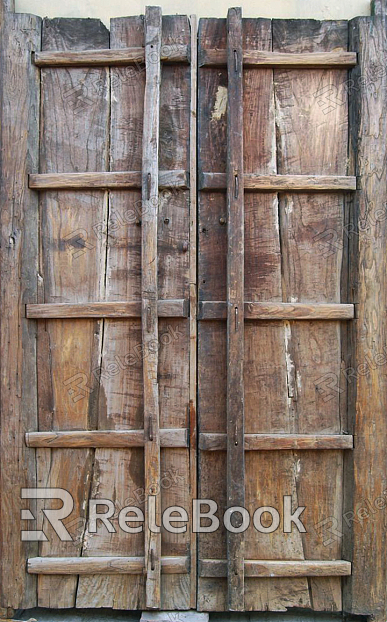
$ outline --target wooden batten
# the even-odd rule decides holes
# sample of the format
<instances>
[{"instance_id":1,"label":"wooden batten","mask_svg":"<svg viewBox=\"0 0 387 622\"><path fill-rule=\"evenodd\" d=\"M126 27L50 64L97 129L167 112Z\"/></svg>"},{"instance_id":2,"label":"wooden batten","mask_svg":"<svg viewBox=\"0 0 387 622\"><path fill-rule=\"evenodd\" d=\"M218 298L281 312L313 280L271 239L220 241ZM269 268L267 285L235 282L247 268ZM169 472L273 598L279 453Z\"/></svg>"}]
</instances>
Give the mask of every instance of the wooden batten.
<instances>
[{"instance_id":1,"label":"wooden batten","mask_svg":"<svg viewBox=\"0 0 387 622\"><path fill-rule=\"evenodd\" d=\"M95 172L73 173L57 173L33 174L29 175L29 188L39 190L51 190L55 189L60 190L83 189L130 189L141 188L142 178L141 171L129 171L125 172ZM187 172L183 170L177 170L175 171L159 171L159 189L166 189L171 188L182 189L189 188L189 176Z\"/></svg>"},{"instance_id":2,"label":"wooden batten","mask_svg":"<svg viewBox=\"0 0 387 622\"><path fill-rule=\"evenodd\" d=\"M121 430L94 430L92 431L62 431L30 432L26 433L25 437L27 446L37 448L61 447L82 448L117 448L144 447L145 441L144 430L131 430L127 431ZM160 447L189 447L188 431L184 428L180 429L160 429Z\"/></svg>"},{"instance_id":3,"label":"wooden batten","mask_svg":"<svg viewBox=\"0 0 387 622\"><path fill-rule=\"evenodd\" d=\"M244 206L243 151L243 74L242 51L242 13L240 8L233 8L228 10L227 25L228 116L227 123L227 225L228 239L227 262L227 505L245 507L245 466L243 441L244 437L244 385L243 374L244 352ZM244 534L227 531L228 579L228 607L230 611L244 611Z\"/></svg>"},{"instance_id":4,"label":"wooden batten","mask_svg":"<svg viewBox=\"0 0 387 622\"><path fill-rule=\"evenodd\" d=\"M335 192L339 191L346 192L356 190L356 177L352 176L306 175L262 175L251 173L244 173L244 187L245 191L282 191L291 190L307 192L323 192L330 191ZM227 185L226 173L218 173L202 172L200 179L200 189L211 191L225 190Z\"/></svg>"},{"instance_id":5,"label":"wooden batten","mask_svg":"<svg viewBox=\"0 0 387 622\"><path fill-rule=\"evenodd\" d=\"M353 304L342 304L336 303L326 304L322 303L316 304L294 303L273 303L245 302L244 307L246 320L350 320L355 318L355 309ZM199 318L203 320L227 319L227 302L205 301L200 303L199 308Z\"/></svg>"},{"instance_id":6,"label":"wooden batten","mask_svg":"<svg viewBox=\"0 0 387 622\"><path fill-rule=\"evenodd\" d=\"M146 75L144 106L142 173L142 323L142 338L144 353L143 364L144 412L145 448L145 489L147 493L146 504L145 543L146 593L146 607L152 609L160 608L161 598L161 533L155 533L150 530L149 507L152 502L155 509L156 524L160 525L161 514L160 483L160 453L158 365L158 353L152 345L158 342L158 313L157 309L158 289L157 233L158 229L158 191L159 125L161 69L160 59L161 49L162 15L160 7L147 7L145 18L145 53Z\"/></svg>"},{"instance_id":7,"label":"wooden batten","mask_svg":"<svg viewBox=\"0 0 387 622\"><path fill-rule=\"evenodd\" d=\"M97 50L87 50L76 52L67 51L59 52L36 52L33 57L35 65L39 67L72 67L76 66L80 67L95 66L120 66L135 65L144 63L145 59L145 51L144 47L136 47L132 48ZM176 63L189 62L189 55L190 51L188 47L183 45L174 45L169 48L168 46L163 46L163 52L160 57L163 62Z\"/></svg>"},{"instance_id":8,"label":"wooden batten","mask_svg":"<svg viewBox=\"0 0 387 622\"><path fill-rule=\"evenodd\" d=\"M48 558L38 557L29 559L27 565L27 572L30 574L49 575L82 575L101 574L105 575L112 574L126 574L143 575L145 568L145 561L144 557L115 557L100 557L78 558L74 557L62 558ZM163 557L161 560L161 572L164 574L185 574L189 572L189 559L185 557Z\"/></svg>"},{"instance_id":9,"label":"wooden batten","mask_svg":"<svg viewBox=\"0 0 387 622\"><path fill-rule=\"evenodd\" d=\"M268 67L307 69L314 68L350 68L355 66L357 62L357 57L356 53L346 52L342 51L338 52L316 53L293 53L267 52L245 49L243 52L243 65L253 67L253 66ZM199 58L199 66L219 66L226 65L227 59L227 51L220 49L202 51Z\"/></svg>"},{"instance_id":10,"label":"wooden batten","mask_svg":"<svg viewBox=\"0 0 387 622\"><path fill-rule=\"evenodd\" d=\"M318 577L341 576L349 576L351 573L351 562L341 560L325 561L287 561L245 560L244 565L245 577ZM199 573L201 577L227 577L227 561L223 560L202 560L199 564Z\"/></svg>"},{"instance_id":11,"label":"wooden batten","mask_svg":"<svg viewBox=\"0 0 387 622\"><path fill-rule=\"evenodd\" d=\"M282 434L251 434L245 434L244 441L244 445L245 451L311 450L353 449L354 441L352 435L324 435ZM199 436L199 448L204 451L213 451L226 450L227 446L227 439L226 434L218 433L201 433Z\"/></svg>"},{"instance_id":12,"label":"wooden batten","mask_svg":"<svg viewBox=\"0 0 387 622\"><path fill-rule=\"evenodd\" d=\"M141 317L141 302L134 301L132 302L107 302L85 303L61 303L31 304L26 305L26 317L30 319L45 319L86 318L137 318ZM159 300L157 303L157 312L159 317L182 318L188 316L188 301L182 300Z\"/></svg>"}]
</instances>

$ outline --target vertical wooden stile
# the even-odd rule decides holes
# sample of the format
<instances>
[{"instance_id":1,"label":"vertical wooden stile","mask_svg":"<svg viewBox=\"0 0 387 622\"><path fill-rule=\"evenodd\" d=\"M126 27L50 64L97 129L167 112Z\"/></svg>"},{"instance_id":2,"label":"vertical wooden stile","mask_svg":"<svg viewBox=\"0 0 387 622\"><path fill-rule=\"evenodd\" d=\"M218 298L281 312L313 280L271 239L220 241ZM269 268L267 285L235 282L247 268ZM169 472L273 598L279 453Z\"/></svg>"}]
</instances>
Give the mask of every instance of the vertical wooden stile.
<instances>
[{"instance_id":1,"label":"vertical wooden stile","mask_svg":"<svg viewBox=\"0 0 387 622\"><path fill-rule=\"evenodd\" d=\"M197 119L197 20L196 15L191 15L190 19L191 33L191 90L190 113L190 279L190 400L189 410L190 442L190 464L191 498L197 498L197 482L196 478L197 464L197 417L196 404L197 382L197 250ZM192 531L191 541L191 607L196 609L197 574L196 570L197 554L197 536Z\"/></svg>"},{"instance_id":2,"label":"vertical wooden stile","mask_svg":"<svg viewBox=\"0 0 387 622\"><path fill-rule=\"evenodd\" d=\"M243 374L244 352L244 197L243 174L243 84L242 17L240 8L233 8L228 10L227 27L228 110L227 143L227 221L228 241L227 264L227 304L228 311L227 322L227 507L244 507L245 493L244 430L244 389ZM228 572L228 609L234 611L244 610L244 534L227 531ZM239 527L240 523L233 522L235 527Z\"/></svg>"},{"instance_id":3,"label":"vertical wooden stile","mask_svg":"<svg viewBox=\"0 0 387 622\"><path fill-rule=\"evenodd\" d=\"M145 533L146 593L146 607L153 609L160 608L161 578L161 535L159 529L161 514L160 483L159 397L158 392L158 324L157 303L158 297L157 242L158 193L159 110L161 73L160 61L162 16L160 7L147 7L145 18L145 53L146 79L144 105L142 178L142 321L144 402L146 514ZM152 514L156 525L151 524Z\"/></svg>"}]
</instances>

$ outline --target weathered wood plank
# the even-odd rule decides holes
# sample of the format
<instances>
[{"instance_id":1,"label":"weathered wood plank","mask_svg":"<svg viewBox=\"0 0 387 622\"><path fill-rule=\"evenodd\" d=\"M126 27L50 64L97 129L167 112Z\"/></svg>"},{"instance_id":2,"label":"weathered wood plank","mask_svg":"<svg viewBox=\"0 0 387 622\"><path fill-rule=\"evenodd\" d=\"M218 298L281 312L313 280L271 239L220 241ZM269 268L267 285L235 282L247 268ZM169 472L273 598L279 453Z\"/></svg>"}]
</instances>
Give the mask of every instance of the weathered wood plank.
<instances>
[{"instance_id":1,"label":"weathered wood plank","mask_svg":"<svg viewBox=\"0 0 387 622\"><path fill-rule=\"evenodd\" d=\"M158 288L157 236L158 226L158 172L160 93L161 72L160 57L162 24L161 9L157 7L147 7L145 18L145 49L146 77L144 102L143 149L142 172L142 204L143 208L142 227L142 336L145 355L143 361L144 403L144 428L146 432L145 451L145 488L147 492L147 500L145 535L146 578L146 608L160 608L161 594L160 560L161 556L161 534L150 531L149 512L150 503L154 505L156 524L160 526L161 510L161 500L158 492L160 481L160 446L159 427L160 421L158 375L158 354L152 345L158 342L158 317L157 310Z\"/></svg>"},{"instance_id":2,"label":"weathered wood plank","mask_svg":"<svg viewBox=\"0 0 387 622\"><path fill-rule=\"evenodd\" d=\"M20 529L28 529L31 523L20 521L22 507L35 513L34 504L20 499L20 488L36 486L36 461L34 452L26 448L21 440L28 429L37 429L36 388L36 326L23 318L22 306L29 301L37 301L38 245L38 198L28 190L26 181L28 174L38 171L39 145L39 104L40 84L38 71L30 63L30 52L40 49L41 33L41 20L33 15L11 14L12 2L2 2L0 11L1 99L1 163L0 182L1 212L0 271L1 275L0 294L0 349L1 353L0 372L1 419L0 484L1 503L0 512L0 542L1 558L0 581L0 606L6 613L15 609L36 607L36 581L26 575L25 564L27 557L38 554L38 543L21 542Z\"/></svg>"},{"instance_id":3,"label":"weathered wood plank","mask_svg":"<svg viewBox=\"0 0 387 622\"><path fill-rule=\"evenodd\" d=\"M229 506L245 507L245 468L243 440L244 436L244 384L243 375L244 353L244 202L243 169L243 106L242 15L240 7L228 10L227 25L228 114L227 137L227 222L228 243L227 260L227 492L227 502ZM230 611L244 611L244 534L227 532L228 570L228 605ZM236 523L235 527L241 526Z\"/></svg>"},{"instance_id":4,"label":"weathered wood plank","mask_svg":"<svg viewBox=\"0 0 387 622\"><path fill-rule=\"evenodd\" d=\"M128 171L126 172L99 172L43 174L33 174L29 175L29 187L33 189L86 189L90 188L97 189L127 189L141 188L142 180L142 176L141 171ZM189 177L187 171L159 171L159 189L176 188L189 188Z\"/></svg>"},{"instance_id":5,"label":"weathered wood plank","mask_svg":"<svg viewBox=\"0 0 387 622\"><path fill-rule=\"evenodd\" d=\"M245 573L246 577L306 577L318 576L322 577L331 576L349 576L351 573L351 562L339 560L325 561L313 561L307 560L303 561L251 560L245 560ZM199 572L200 576L209 577L223 577L227 576L227 561L219 560L201 560L199 563Z\"/></svg>"},{"instance_id":6,"label":"weathered wood plank","mask_svg":"<svg viewBox=\"0 0 387 622\"><path fill-rule=\"evenodd\" d=\"M46 558L38 557L29 559L27 565L27 570L29 574L52 575L78 575L101 574L105 575L114 574L131 574L138 575L143 574L145 567L145 561L144 557L105 556L105 557L73 558ZM185 557L161 557L161 571L166 574L186 574L189 570L189 559Z\"/></svg>"},{"instance_id":7,"label":"weathered wood plank","mask_svg":"<svg viewBox=\"0 0 387 622\"><path fill-rule=\"evenodd\" d=\"M347 462L346 477L352 480L353 486L348 482L345 512L354 513L355 519L345 531L345 550L347 558L353 561L353 575L344 587L344 606L346 611L370 616L375 620L385 620L387 611L386 582L386 564L387 538L384 511L372 510L365 520L355 520L366 498L373 504L386 494L387 482L385 465L387 460L386 425L387 391L384 359L377 363L386 342L387 326L386 314L379 310L385 308L387 299L386 278L386 255L387 225L384 213L387 197L386 171L387 153L386 143L387 125L385 112L387 103L387 79L385 69L387 61L387 44L385 10L378 2L381 13L372 18L360 17L349 22L350 49L358 52L359 64L349 77L356 84L363 84L367 76L374 75L372 87L353 90L350 96L350 153L351 171L358 176L358 191L355 198L353 220L355 228L367 222L367 233L350 240L352 249L352 261L350 277L354 300L357 304L357 320L353 330L355 354L354 359L357 371L352 393L355 404L353 422L351 416L349 424L354 428L357 440L354 452ZM368 367L366 375L359 372L364 362Z\"/></svg>"},{"instance_id":8,"label":"weathered wood plank","mask_svg":"<svg viewBox=\"0 0 387 622\"><path fill-rule=\"evenodd\" d=\"M313 449L317 450L332 449L353 449L353 436L349 435L325 435L279 434L245 434L244 439L244 445L245 451L296 450L309 450ZM225 450L227 446L227 438L225 434L217 433L201 433L199 436L199 448L204 451L218 451Z\"/></svg>"},{"instance_id":9,"label":"weathered wood plank","mask_svg":"<svg viewBox=\"0 0 387 622\"><path fill-rule=\"evenodd\" d=\"M352 320L355 315L354 304L324 303L313 304L297 303L284 303L244 302L245 319L250 320L328 320L336 319L339 320ZM227 302L204 301L199 304L199 319L204 320L227 319Z\"/></svg>"},{"instance_id":10,"label":"weathered wood plank","mask_svg":"<svg viewBox=\"0 0 387 622\"><path fill-rule=\"evenodd\" d=\"M339 67L352 67L356 65L357 61L357 57L356 53L343 51L322 53L317 52L297 53L269 52L250 49L243 49L243 62L244 66L276 67L283 68L289 67L302 69ZM209 49L201 51L199 58L199 66L218 66L225 65L227 61L226 50L218 49Z\"/></svg>"},{"instance_id":11,"label":"weathered wood plank","mask_svg":"<svg viewBox=\"0 0 387 622\"><path fill-rule=\"evenodd\" d=\"M75 448L88 447L100 448L139 447L143 447L145 443L145 436L143 430L96 430L92 431L64 431L30 432L25 435L27 447L71 447ZM179 429L160 429L160 447L189 447L187 430L181 428Z\"/></svg>"},{"instance_id":12,"label":"weathered wood plank","mask_svg":"<svg viewBox=\"0 0 387 622\"><path fill-rule=\"evenodd\" d=\"M356 191L356 177L345 176L311 175L261 175L253 173L244 173L244 190L279 191L289 190L306 191ZM203 172L200 177L200 190L225 190L227 183L226 174Z\"/></svg>"},{"instance_id":13,"label":"weathered wood plank","mask_svg":"<svg viewBox=\"0 0 387 622\"><path fill-rule=\"evenodd\" d=\"M102 229L106 229L107 213L107 193L84 191L45 192L41 194L41 262L38 279L41 303L84 303L103 299L105 278L106 248L104 236L95 237L93 223L102 223ZM42 119L40 172L45 173L71 173L79 171L105 171L108 164L108 137L109 101L102 95L109 91L109 71L103 68L67 68L42 68ZM39 423L38 430L88 430L96 427L99 414L99 381L92 372L100 367L101 323L96 320L75 320L70 321L50 320L38 324L38 377ZM40 556L81 556L87 504L92 478L94 451L90 449L54 449L38 449L38 486L64 488L74 497L74 520L70 519L69 532L75 540L63 543L44 518L42 527L49 540L40 544ZM42 50L63 50L106 49L109 45L109 33L99 20L56 19L43 21ZM38 605L44 607L59 608L75 607L78 585L77 576L59 577L40 576L38 580ZM80 232L92 242L79 257L73 242L74 232Z\"/></svg>"},{"instance_id":14,"label":"weathered wood plank","mask_svg":"<svg viewBox=\"0 0 387 622\"><path fill-rule=\"evenodd\" d=\"M191 499L197 498L197 368L197 241L197 85L198 27L196 15L191 15L190 20L191 67L190 84L190 216L190 267L189 271L190 299L189 319L190 327L189 396L190 463L190 491ZM190 605L192 609L196 609L197 603L197 534L192 532L190 545L191 567L191 584Z\"/></svg>"},{"instance_id":15,"label":"weathered wood plank","mask_svg":"<svg viewBox=\"0 0 387 622\"><path fill-rule=\"evenodd\" d=\"M41 67L66 67L75 66L79 67L92 66L119 66L136 65L145 62L145 51L144 47L135 47L131 48L114 49L98 50L84 50L80 52L75 52L67 51L59 52L51 51L34 53L34 64ZM165 46L162 47L160 57L161 61L173 63L180 63L189 62L190 56L190 50L188 46L177 44L171 47Z\"/></svg>"},{"instance_id":16,"label":"weathered wood plank","mask_svg":"<svg viewBox=\"0 0 387 622\"><path fill-rule=\"evenodd\" d=\"M117 302L79 303L75 304L68 303L26 304L26 317L30 319L77 318L91 318L126 317L130 318L141 317L141 301L125 302ZM158 317L188 317L188 305L186 300L158 300L157 305Z\"/></svg>"}]
</instances>

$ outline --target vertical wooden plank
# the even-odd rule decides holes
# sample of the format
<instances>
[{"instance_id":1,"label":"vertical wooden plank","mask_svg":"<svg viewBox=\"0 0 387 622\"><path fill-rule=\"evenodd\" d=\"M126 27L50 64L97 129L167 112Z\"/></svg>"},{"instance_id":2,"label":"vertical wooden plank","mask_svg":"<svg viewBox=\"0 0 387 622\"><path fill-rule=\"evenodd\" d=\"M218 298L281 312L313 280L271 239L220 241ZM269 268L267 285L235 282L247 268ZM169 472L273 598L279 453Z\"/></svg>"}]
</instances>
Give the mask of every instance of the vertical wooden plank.
<instances>
[{"instance_id":1,"label":"vertical wooden plank","mask_svg":"<svg viewBox=\"0 0 387 622\"><path fill-rule=\"evenodd\" d=\"M43 192L41 196L41 258L39 286L41 302L88 302L103 299L105 287L106 237L95 236L94 224L102 222L105 229L107 214L107 193L99 191ZM109 100L105 96L109 89L109 70L105 68L47 68L42 71L42 95L41 172L72 172L82 170L106 170L108 165ZM89 430L97 426L100 388L99 369L103 334L101 321L77 320L52 320L39 323L38 348L38 379L39 429ZM43 487L65 488L74 498L74 509L66 524L73 541L61 541L45 519L42 526L49 540L40 544L40 556L80 556L82 551L95 450L45 449L38 451L38 484ZM108 48L109 33L99 20L55 19L44 21L42 41L43 50L74 50ZM78 581L76 576L41 576L38 580L38 604L43 607L66 608L75 606ZM85 244L79 244L79 235Z\"/></svg>"},{"instance_id":2,"label":"vertical wooden plank","mask_svg":"<svg viewBox=\"0 0 387 622\"><path fill-rule=\"evenodd\" d=\"M145 52L146 78L144 104L142 179L142 335L144 352L143 365L145 449L145 475L147 502L145 527L146 603L147 608L155 609L160 607L161 534L157 532L161 516L161 499L158 493L160 481L159 397L158 376L158 352L154 345L158 343L158 326L157 303L158 297L157 274L158 187L159 114L161 70L160 62L162 17L160 7L147 7L145 18ZM153 526L152 513L156 524Z\"/></svg>"},{"instance_id":3,"label":"vertical wooden plank","mask_svg":"<svg viewBox=\"0 0 387 622\"><path fill-rule=\"evenodd\" d=\"M198 43L197 20L196 15L191 15L190 19L191 37L191 81L190 86L191 90L190 97L190 375L189 379L190 385L189 418L190 438L190 490L192 499L197 498L197 53ZM191 594L190 605L192 609L196 609L197 603L197 536L192 530L190 551L191 561Z\"/></svg>"},{"instance_id":4,"label":"vertical wooden plank","mask_svg":"<svg viewBox=\"0 0 387 622\"><path fill-rule=\"evenodd\" d=\"M351 72L350 79L350 152L351 172L354 171L358 179L358 190L355 197L354 214L355 228L361 233L351 241L352 249L351 281L354 286L354 298L357 310L354 332L356 347L355 367L356 401L354 428L356 439L352 460L348 464L347 478L353 478L353 489L348 491L345 511L350 525L346 533L346 555L353 563L352 575L346 582L344 595L346 611L370 615L376 621L386 620L386 556L387 540L384 504L387 482L385 465L387 461L386 430L387 391L385 365L385 346L387 335L387 320L385 311L387 299L386 263L387 222L385 213L387 197L386 171L387 153L386 143L387 121L385 112L387 103L387 79L386 75L387 53L386 19L382 9L374 18L361 17L350 21L350 50L358 52L358 67ZM367 514L361 511L367 505Z\"/></svg>"},{"instance_id":5,"label":"vertical wooden plank","mask_svg":"<svg viewBox=\"0 0 387 622\"><path fill-rule=\"evenodd\" d=\"M36 324L24 318L24 304L37 301L38 253L38 196L28 189L28 173L38 172L39 142L39 103L40 85L39 72L31 63L31 52L40 50L41 32L41 19L32 15L12 14L13 2L2 2L0 15L1 47L1 161L0 186L1 200L0 285L0 352L1 441L0 462L0 491L1 499L0 522L0 553L1 561L0 584L0 608L28 608L36 606L36 579L26 574L26 558L38 554L37 543L22 542L20 529L34 529L34 523L21 520L21 509L30 509L35 516L34 504L20 499L21 487L36 487L36 467L35 452L25 447L24 434L37 428L36 361Z\"/></svg>"},{"instance_id":6,"label":"vertical wooden plank","mask_svg":"<svg viewBox=\"0 0 387 622\"><path fill-rule=\"evenodd\" d=\"M348 121L345 83L348 72L341 70L289 70L275 69L274 74L278 143L277 150L278 174L347 174ZM343 265L344 201L340 194L280 193L279 199L282 264L283 300L296 302L341 302L340 294ZM341 384L341 335L339 322L308 323L285 322L287 379L290 431L303 433L340 432L345 430L346 415ZM319 523L331 517L340 532L342 520L343 478L342 454L333 452L295 452L297 503L308 508L305 518L307 533L302 535L303 553L306 559L341 559L341 538L333 538L327 547ZM279 52L314 52L347 49L347 22L321 22L313 20L273 20L273 50ZM308 580L311 603L316 610L341 611L341 580L337 578L314 578ZM323 389L324 377L336 379L337 389L328 398ZM340 242L327 253L324 245L325 235L334 237ZM336 104L329 107L324 98L327 88L336 94Z\"/></svg>"},{"instance_id":7,"label":"vertical wooden plank","mask_svg":"<svg viewBox=\"0 0 387 622\"><path fill-rule=\"evenodd\" d=\"M143 399L141 345L141 319L103 320L103 342L101 350L101 372L98 406L98 430L143 429ZM128 449L96 449L93 464L92 497L115 500L115 511L111 521L117 533L109 533L101 521L97 522L97 534L90 534L86 528L83 538L82 556L118 555L123 556L144 556L144 533L126 534L118 526L118 513L124 506L134 505L144 511L144 461L142 448ZM109 192L109 211L106 224L95 221L97 235L107 242L106 270L104 275L106 282L105 299L109 301L141 300L141 229L139 222L141 215L141 192L136 190L116 191ZM141 170L143 103L146 70L142 64L126 67L110 67L110 171ZM145 575L80 575L78 583L76 604L78 608L103 607L126 610L144 608ZM144 45L144 21L142 16L111 19L110 45L112 49ZM100 82L100 97L109 97L109 88Z\"/></svg>"},{"instance_id":8,"label":"vertical wooden plank","mask_svg":"<svg viewBox=\"0 0 387 622\"><path fill-rule=\"evenodd\" d=\"M228 10L227 25L228 112L227 139L227 226L228 240L227 263L227 461L227 502L229 508L235 506L244 508L245 504L244 416L244 386L243 375L244 353L244 200L243 177L243 82L242 16L240 8L233 8ZM237 533L227 532L228 572L228 608L232 611L244 611L244 532ZM234 527L240 527L240 523L234 518Z\"/></svg>"}]
</instances>

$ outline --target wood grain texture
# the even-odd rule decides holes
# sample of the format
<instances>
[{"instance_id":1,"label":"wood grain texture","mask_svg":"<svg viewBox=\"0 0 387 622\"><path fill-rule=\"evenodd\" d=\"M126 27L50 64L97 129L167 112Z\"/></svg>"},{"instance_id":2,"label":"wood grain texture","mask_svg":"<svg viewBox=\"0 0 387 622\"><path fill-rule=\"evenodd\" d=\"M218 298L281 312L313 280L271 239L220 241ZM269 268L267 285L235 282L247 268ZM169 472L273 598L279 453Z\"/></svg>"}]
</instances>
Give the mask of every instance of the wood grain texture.
<instances>
[{"instance_id":1,"label":"wood grain texture","mask_svg":"<svg viewBox=\"0 0 387 622\"><path fill-rule=\"evenodd\" d=\"M114 448L123 447L143 447L145 443L145 436L143 430L106 430L100 431L95 430L87 432L81 431L69 431L35 432L25 433L27 447L71 447L75 448L86 447ZM181 429L160 429L160 447L188 447L188 437L187 430Z\"/></svg>"},{"instance_id":2,"label":"wood grain texture","mask_svg":"<svg viewBox=\"0 0 387 622\"><path fill-rule=\"evenodd\" d=\"M158 289L158 259L157 255L158 223L158 177L160 98L161 67L160 62L162 17L160 7L147 7L145 18L145 52L146 74L144 106L142 177L142 338L145 355L143 362L144 402L144 428L146 433L145 450L145 488L147 492L147 506L145 530L146 582L146 608L160 609L161 595L160 561L161 555L161 534L151 531L149 519L149 503L154 502L156 524L160 526L161 510L160 495L156 493L160 486L160 444L159 429L160 423L158 373L158 353L151 344L158 343L158 318L157 311Z\"/></svg>"},{"instance_id":3,"label":"wood grain texture","mask_svg":"<svg viewBox=\"0 0 387 622\"><path fill-rule=\"evenodd\" d=\"M145 47L98 50L84 50L80 52L72 52L68 51L58 52L39 52L34 55L34 64L40 67L46 67L50 66L63 67L76 66L80 67L91 66L119 66L136 65L145 61ZM178 44L172 47L163 46L161 53L161 60L173 63L189 62L190 54L190 49L186 46Z\"/></svg>"},{"instance_id":4,"label":"wood grain texture","mask_svg":"<svg viewBox=\"0 0 387 622\"><path fill-rule=\"evenodd\" d=\"M127 557L121 556L117 557L109 556L104 557L74 558L32 558L28 560L27 566L27 570L29 574L52 575L78 575L101 574L105 575L114 574L126 574L141 575L145 569L145 561L144 557ZM163 573L168 574L187 574L189 565L187 558L179 557L163 557L161 560L161 568Z\"/></svg>"},{"instance_id":5,"label":"wood grain texture","mask_svg":"<svg viewBox=\"0 0 387 622\"><path fill-rule=\"evenodd\" d=\"M106 251L105 237L96 237L92 228L95 223L102 223L102 230L107 226L107 193L84 191L44 192L40 198L40 222L41 256L38 280L39 288L39 303L84 303L103 300ZM80 171L106 171L108 166L108 139L109 101L101 95L109 89L109 70L101 68L41 68L42 88L40 167L42 173L71 173ZM96 319L68 321L48 320L38 324L38 367L39 431L96 429L99 414L99 384L98 371L102 338L101 323ZM94 450L38 449L38 486L65 488L74 498L74 513L68 520L73 542L61 542L45 517L41 524L49 540L40 544L40 556L56 556L77 557L82 555L87 503L91 490ZM42 50L81 51L85 49L106 49L109 45L109 33L99 20L48 19L43 22ZM76 576L60 577L40 576L38 580L38 604L43 607L66 608L76 606L79 584ZM78 246L74 240L78 233L91 242L86 248Z\"/></svg>"},{"instance_id":6,"label":"wood grain texture","mask_svg":"<svg viewBox=\"0 0 387 622\"><path fill-rule=\"evenodd\" d=\"M50 174L33 174L29 176L29 187L33 189L72 189L81 188L108 189L141 188L141 171L129 171L125 172L66 173ZM189 184L188 174L184 171L159 171L159 187L162 189L171 188L187 188Z\"/></svg>"},{"instance_id":7,"label":"wood grain texture","mask_svg":"<svg viewBox=\"0 0 387 622\"><path fill-rule=\"evenodd\" d=\"M275 451L280 450L307 450L314 449L318 450L331 449L353 449L353 436L349 435L330 435L270 434L245 434L244 441L244 445L245 451L267 451L271 450ZM216 451L225 450L227 446L227 439L225 434L217 433L213 434L209 433L201 433L199 436L199 448L204 451Z\"/></svg>"},{"instance_id":8,"label":"wood grain texture","mask_svg":"<svg viewBox=\"0 0 387 622\"><path fill-rule=\"evenodd\" d=\"M227 57L228 89L227 112L228 116L227 133L227 233L228 240L227 257L227 499L228 507L245 507L245 466L243 441L244 437L244 380L243 376L244 354L244 196L243 173L243 114L242 13L240 8L233 8L228 10L227 23ZM227 532L228 585L228 610L233 611L244 611L244 534ZM239 528L240 524L236 519L234 526Z\"/></svg>"},{"instance_id":9,"label":"wood grain texture","mask_svg":"<svg viewBox=\"0 0 387 622\"><path fill-rule=\"evenodd\" d=\"M244 302L245 320L291 320L295 319L300 320L349 320L353 319L355 313L353 304L340 304L336 303L328 304L282 303ZM227 303L221 302L205 301L200 303L199 310L199 318L203 320L227 319Z\"/></svg>"},{"instance_id":10,"label":"wood grain texture","mask_svg":"<svg viewBox=\"0 0 387 622\"><path fill-rule=\"evenodd\" d=\"M68 303L30 304L26 305L26 314L27 318L43 319L64 318L95 318L112 317L121 318L128 317L130 318L141 317L141 302L116 302L79 303L75 304ZM157 303L157 311L159 317L188 317L188 303L184 300L171 300L159 301Z\"/></svg>"},{"instance_id":11,"label":"wood grain texture","mask_svg":"<svg viewBox=\"0 0 387 622\"><path fill-rule=\"evenodd\" d=\"M40 87L38 71L30 64L30 52L40 49L41 33L41 20L34 16L10 13L12 2L2 2L0 19L2 81L0 85L1 105L1 164L0 181L1 213L0 270L1 274L0 295L0 348L1 352L0 375L1 418L0 487L1 496L0 519L1 526L0 537L0 608L6 612L20 608L36 607L36 581L25 575L25 562L27 557L38 554L37 543L21 542L20 529L28 529L31 523L20 521L21 508L30 508L34 515L37 508L20 499L19 489L36 486L36 461L34 451L25 448L22 439L26 431L37 428L36 387L36 325L23 318L22 308L28 301L37 302L38 243L38 198L28 190L26 181L28 174L38 171L39 137L39 103Z\"/></svg>"},{"instance_id":12,"label":"wood grain texture","mask_svg":"<svg viewBox=\"0 0 387 622\"><path fill-rule=\"evenodd\" d=\"M354 415L349 425L354 428L357 440L353 456L346 464L348 483L345 511L357 513L367 498L372 504L386 493L387 484L384 466L386 462L386 378L383 360L380 356L385 343L387 326L385 313L379 313L386 305L386 221L383 214L387 198L386 181L386 77L384 69L387 58L387 45L385 12L383 7L381 16L358 18L350 22L350 49L358 52L359 64L349 77L356 83L362 83L365 76L376 70L373 88L354 91L350 99L350 154L351 170L358 175L359 187L353 207L354 226L367 222L367 233L352 241L350 284L358 311L356 324L353 331L355 363L359 371L365 369L362 365L368 361L366 374L358 373L353 389ZM386 616L386 551L387 543L384 512L373 509L366 520L355 520L345 532L345 553L353 564L353 575L344 588L344 606L347 611L369 615L375 620L383 620Z\"/></svg>"},{"instance_id":13,"label":"wood grain texture","mask_svg":"<svg viewBox=\"0 0 387 622\"><path fill-rule=\"evenodd\" d=\"M308 68L335 67L352 67L356 65L357 61L357 53L340 51L336 52L329 52L287 53L274 51L270 52L250 49L243 49L243 62L244 66L276 67ZM225 50L217 49L202 50L199 59L199 66L217 66L226 64L227 59Z\"/></svg>"},{"instance_id":14,"label":"wood grain texture","mask_svg":"<svg viewBox=\"0 0 387 622\"><path fill-rule=\"evenodd\" d=\"M325 576L349 576L351 573L351 563L346 561L311 561L307 560L303 561L277 561L255 560L245 560L245 573L246 577L298 577ZM227 562L222 560L201 560L199 566L199 572L200 576L209 577L222 577L227 576Z\"/></svg>"},{"instance_id":15,"label":"wood grain texture","mask_svg":"<svg viewBox=\"0 0 387 622\"><path fill-rule=\"evenodd\" d=\"M356 191L356 177L343 176L303 175L261 175L250 173L244 173L244 186L245 190L279 191L286 190L309 191ZM201 174L200 183L200 190L221 190L226 189L226 175L221 173L209 173L205 172Z\"/></svg>"}]
</instances>

